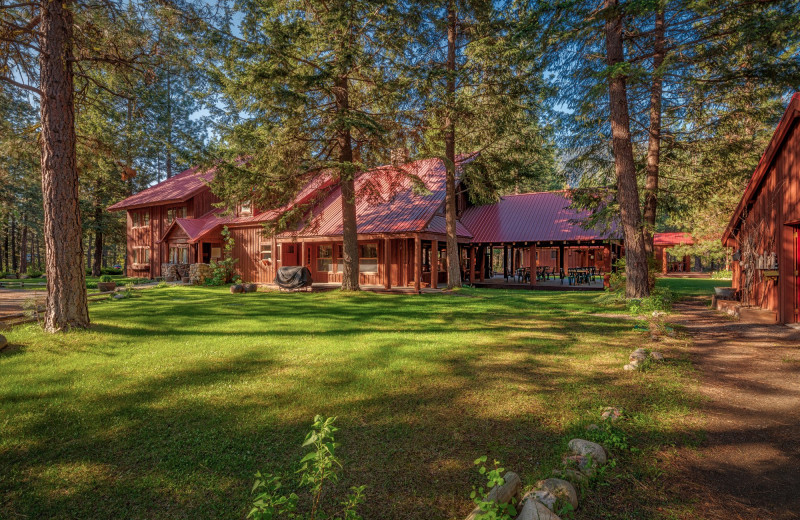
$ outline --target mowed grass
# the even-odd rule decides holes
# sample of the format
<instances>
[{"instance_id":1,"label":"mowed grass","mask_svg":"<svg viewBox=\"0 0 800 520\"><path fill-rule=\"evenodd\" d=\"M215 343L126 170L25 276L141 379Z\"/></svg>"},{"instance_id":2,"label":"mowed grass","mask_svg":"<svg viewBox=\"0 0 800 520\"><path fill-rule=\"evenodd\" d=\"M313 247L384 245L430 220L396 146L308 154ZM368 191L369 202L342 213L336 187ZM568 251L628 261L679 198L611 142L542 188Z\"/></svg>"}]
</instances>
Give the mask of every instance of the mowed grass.
<instances>
[{"instance_id":1,"label":"mowed grass","mask_svg":"<svg viewBox=\"0 0 800 520\"><path fill-rule=\"evenodd\" d=\"M680 278L664 277L658 279L658 284L668 288L680 296L689 298L694 297L706 297L710 298L714 293L714 287L731 287L732 280L715 280L708 278Z\"/></svg>"},{"instance_id":2,"label":"mowed grass","mask_svg":"<svg viewBox=\"0 0 800 520\"><path fill-rule=\"evenodd\" d=\"M321 293L254 293L235 296L220 288L174 287L137 291L133 298L91 305L92 330L52 336L31 325L4 332L12 346L0 354L0 518L243 518L248 511L253 475L257 470L287 474L286 483L293 486L303 438L315 414L338 416L340 453L344 465L336 494L354 485L367 484L367 502L359 509L366 519L461 519L472 509L468 494L479 481L472 460L484 454L519 473L528 485L551 473L572 436L586 436L585 425L597 421L603 406L621 406L629 416L624 425L637 452L616 453L622 463L607 476L616 485L588 491L575 518L660 518L674 500L658 489L662 472L651 455L662 447L692 441L685 422L695 403L691 368L679 341L661 347L673 360L658 369L632 374L621 369L632 349L643 345L648 336L616 310L600 306L594 293L468 290L454 294L400 295Z\"/></svg>"}]
</instances>

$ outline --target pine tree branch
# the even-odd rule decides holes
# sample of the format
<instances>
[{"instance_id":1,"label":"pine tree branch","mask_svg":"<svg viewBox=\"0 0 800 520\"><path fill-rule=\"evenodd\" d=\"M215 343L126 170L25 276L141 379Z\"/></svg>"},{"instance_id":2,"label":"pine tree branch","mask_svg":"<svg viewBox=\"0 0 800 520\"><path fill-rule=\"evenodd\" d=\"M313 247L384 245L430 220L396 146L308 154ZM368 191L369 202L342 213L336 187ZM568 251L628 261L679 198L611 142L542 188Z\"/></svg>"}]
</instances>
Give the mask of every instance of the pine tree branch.
<instances>
[{"instance_id":1,"label":"pine tree branch","mask_svg":"<svg viewBox=\"0 0 800 520\"><path fill-rule=\"evenodd\" d=\"M4 82L22 89L27 90L36 94L42 97L42 91L35 87L18 82L12 79L5 76L0 75L0 81Z\"/></svg>"}]
</instances>

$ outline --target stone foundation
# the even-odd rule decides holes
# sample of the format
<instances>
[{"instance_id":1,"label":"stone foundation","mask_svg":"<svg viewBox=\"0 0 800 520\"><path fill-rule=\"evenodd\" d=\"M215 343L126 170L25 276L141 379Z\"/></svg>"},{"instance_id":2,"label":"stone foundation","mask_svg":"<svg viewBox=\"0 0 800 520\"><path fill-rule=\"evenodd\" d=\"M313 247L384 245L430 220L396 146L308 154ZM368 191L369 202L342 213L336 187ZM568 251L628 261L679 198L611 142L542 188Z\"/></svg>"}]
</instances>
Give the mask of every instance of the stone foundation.
<instances>
[{"instance_id":1,"label":"stone foundation","mask_svg":"<svg viewBox=\"0 0 800 520\"><path fill-rule=\"evenodd\" d=\"M190 264L189 273L189 279L191 284L198 285L203 285L206 279L211 278L213 275L211 267L209 264L201 263Z\"/></svg>"},{"instance_id":2,"label":"stone foundation","mask_svg":"<svg viewBox=\"0 0 800 520\"><path fill-rule=\"evenodd\" d=\"M161 267L163 277L165 281L170 282L180 281L184 277L190 276L189 272L192 264L187 264L179 263L181 264L163 263Z\"/></svg>"}]
</instances>

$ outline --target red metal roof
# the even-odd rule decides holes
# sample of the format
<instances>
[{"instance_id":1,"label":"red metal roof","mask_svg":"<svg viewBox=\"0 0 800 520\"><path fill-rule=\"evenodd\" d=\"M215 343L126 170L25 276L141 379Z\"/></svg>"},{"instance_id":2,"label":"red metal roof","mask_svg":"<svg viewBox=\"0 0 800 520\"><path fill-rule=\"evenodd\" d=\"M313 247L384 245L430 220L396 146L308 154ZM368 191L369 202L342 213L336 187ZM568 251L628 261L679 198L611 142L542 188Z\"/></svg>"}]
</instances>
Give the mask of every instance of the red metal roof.
<instances>
[{"instance_id":1,"label":"red metal roof","mask_svg":"<svg viewBox=\"0 0 800 520\"><path fill-rule=\"evenodd\" d=\"M467 208L460 221L473 233L473 243L497 243L551 241L603 240L611 238L619 238L615 224L607 231L596 229L583 229L577 222L586 219L591 213L587 210L581 211L569 208L571 200L566 191L528 193L502 197L497 203Z\"/></svg>"},{"instance_id":2,"label":"red metal roof","mask_svg":"<svg viewBox=\"0 0 800 520\"><path fill-rule=\"evenodd\" d=\"M654 245L657 246L693 245L694 241L691 235L692 234L680 232L663 232L654 234Z\"/></svg>"},{"instance_id":3,"label":"red metal roof","mask_svg":"<svg viewBox=\"0 0 800 520\"><path fill-rule=\"evenodd\" d=\"M446 218L442 215L435 215L431 220L426 229L428 232L440 234L446 234ZM459 221L457 221L456 226L457 236L469 238L472 238L472 235L466 227Z\"/></svg>"},{"instance_id":4,"label":"red metal roof","mask_svg":"<svg viewBox=\"0 0 800 520\"><path fill-rule=\"evenodd\" d=\"M190 168L168 179L114 204L107 209L111 211L118 211L163 204L184 202L206 187L208 183L214 178L215 169L201 171L197 168Z\"/></svg>"},{"instance_id":5,"label":"red metal roof","mask_svg":"<svg viewBox=\"0 0 800 520\"><path fill-rule=\"evenodd\" d=\"M446 169L441 159L432 158L415 161L398 167L384 166L360 174L356 180L356 213L358 234L417 232L424 230L444 201L446 189L445 183ZM286 235L309 236L333 236L342 235L341 189L337 187L313 210L313 217L303 229L295 233L286 233ZM459 166L471 160L471 156L459 160Z\"/></svg>"},{"instance_id":6,"label":"red metal roof","mask_svg":"<svg viewBox=\"0 0 800 520\"><path fill-rule=\"evenodd\" d=\"M796 92L792 97L786 110L778 124L775 131L750 180L744 191L743 196L736 208L722 237L722 242L725 246L740 222L741 215L754 196L765 177L773 160L795 119L800 118L800 92Z\"/></svg>"}]
</instances>

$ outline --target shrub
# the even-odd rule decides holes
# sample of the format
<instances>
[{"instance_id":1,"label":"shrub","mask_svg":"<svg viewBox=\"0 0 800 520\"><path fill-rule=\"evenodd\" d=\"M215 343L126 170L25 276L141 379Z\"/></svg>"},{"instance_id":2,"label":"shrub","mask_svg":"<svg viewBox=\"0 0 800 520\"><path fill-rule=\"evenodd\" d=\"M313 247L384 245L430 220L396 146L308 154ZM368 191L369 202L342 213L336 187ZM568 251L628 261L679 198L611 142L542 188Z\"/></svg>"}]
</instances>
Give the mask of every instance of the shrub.
<instances>
[{"instance_id":1,"label":"shrub","mask_svg":"<svg viewBox=\"0 0 800 520\"><path fill-rule=\"evenodd\" d=\"M628 301L628 311L633 315L649 314L655 312L667 312L671 311L673 302L677 299L674 294L670 289L663 287L659 287L652 290L650 296L639 299L632 299Z\"/></svg>"},{"instance_id":2,"label":"shrub","mask_svg":"<svg viewBox=\"0 0 800 520\"><path fill-rule=\"evenodd\" d=\"M711 279L720 280L731 280L733 277L733 272L729 270L718 270L720 271L715 271L711 273Z\"/></svg>"},{"instance_id":3,"label":"shrub","mask_svg":"<svg viewBox=\"0 0 800 520\"><path fill-rule=\"evenodd\" d=\"M338 470L341 464L335 454L335 450L338 446L334 441L334 434L338 429L333 426L336 417L326 418L319 415L315 417L312 429L307 435L303 447L312 446L313 450L304 456L300 462L301 466L298 472L301 476L299 486L307 488L311 495L311 502L308 513L297 513L298 496L294 491L287 496L279 493L282 486L280 477L270 474L255 473L256 480L251 492L255 494L252 508L247 517L259 520L271 520L281 518L320 520L361 520L356 511L357 506L363 502L365 486L352 487L350 493L340 502L338 511L326 514L321 500L325 486L338 480Z\"/></svg>"},{"instance_id":4,"label":"shrub","mask_svg":"<svg viewBox=\"0 0 800 520\"><path fill-rule=\"evenodd\" d=\"M99 282L106 283L112 282L114 281L112 277L109 275L103 275L99 277Z\"/></svg>"},{"instance_id":5,"label":"shrub","mask_svg":"<svg viewBox=\"0 0 800 520\"><path fill-rule=\"evenodd\" d=\"M121 275L123 274L122 269L108 268L102 268L101 270L101 274L106 275Z\"/></svg>"},{"instance_id":6,"label":"shrub","mask_svg":"<svg viewBox=\"0 0 800 520\"><path fill-rule=\"evenodd\" d=\"M0 279L3 279L7 277L8 275L8 273L3 271L0 271Z\"/></svg>"},{"instance_id":7,"label":"shrub","mask_svg":"<svg viewBox=\"0 0 800 520\"><path fill-rule=\"evenodd\" d=\"M209 286L217 286L238 281L239 277L236 273L235 264L239 261L231 255L234 245L234 241L226 225L221 232L225 244L224 251L224 259L218 262L213 260L209 264L212 271L212 276L206 279L204 283Z\"/></svg>"},{"instance_id":8,"label":"shrub","mask_svg":"<svg viewBox=\"0 0 800 520\"><path fill-rule=\"evenodd\" d=\"M31 266L29 266L26 271L26 274L31 278L39 278L41 277L43 273L42 271Z\"/></svg>"}]
</instances>

